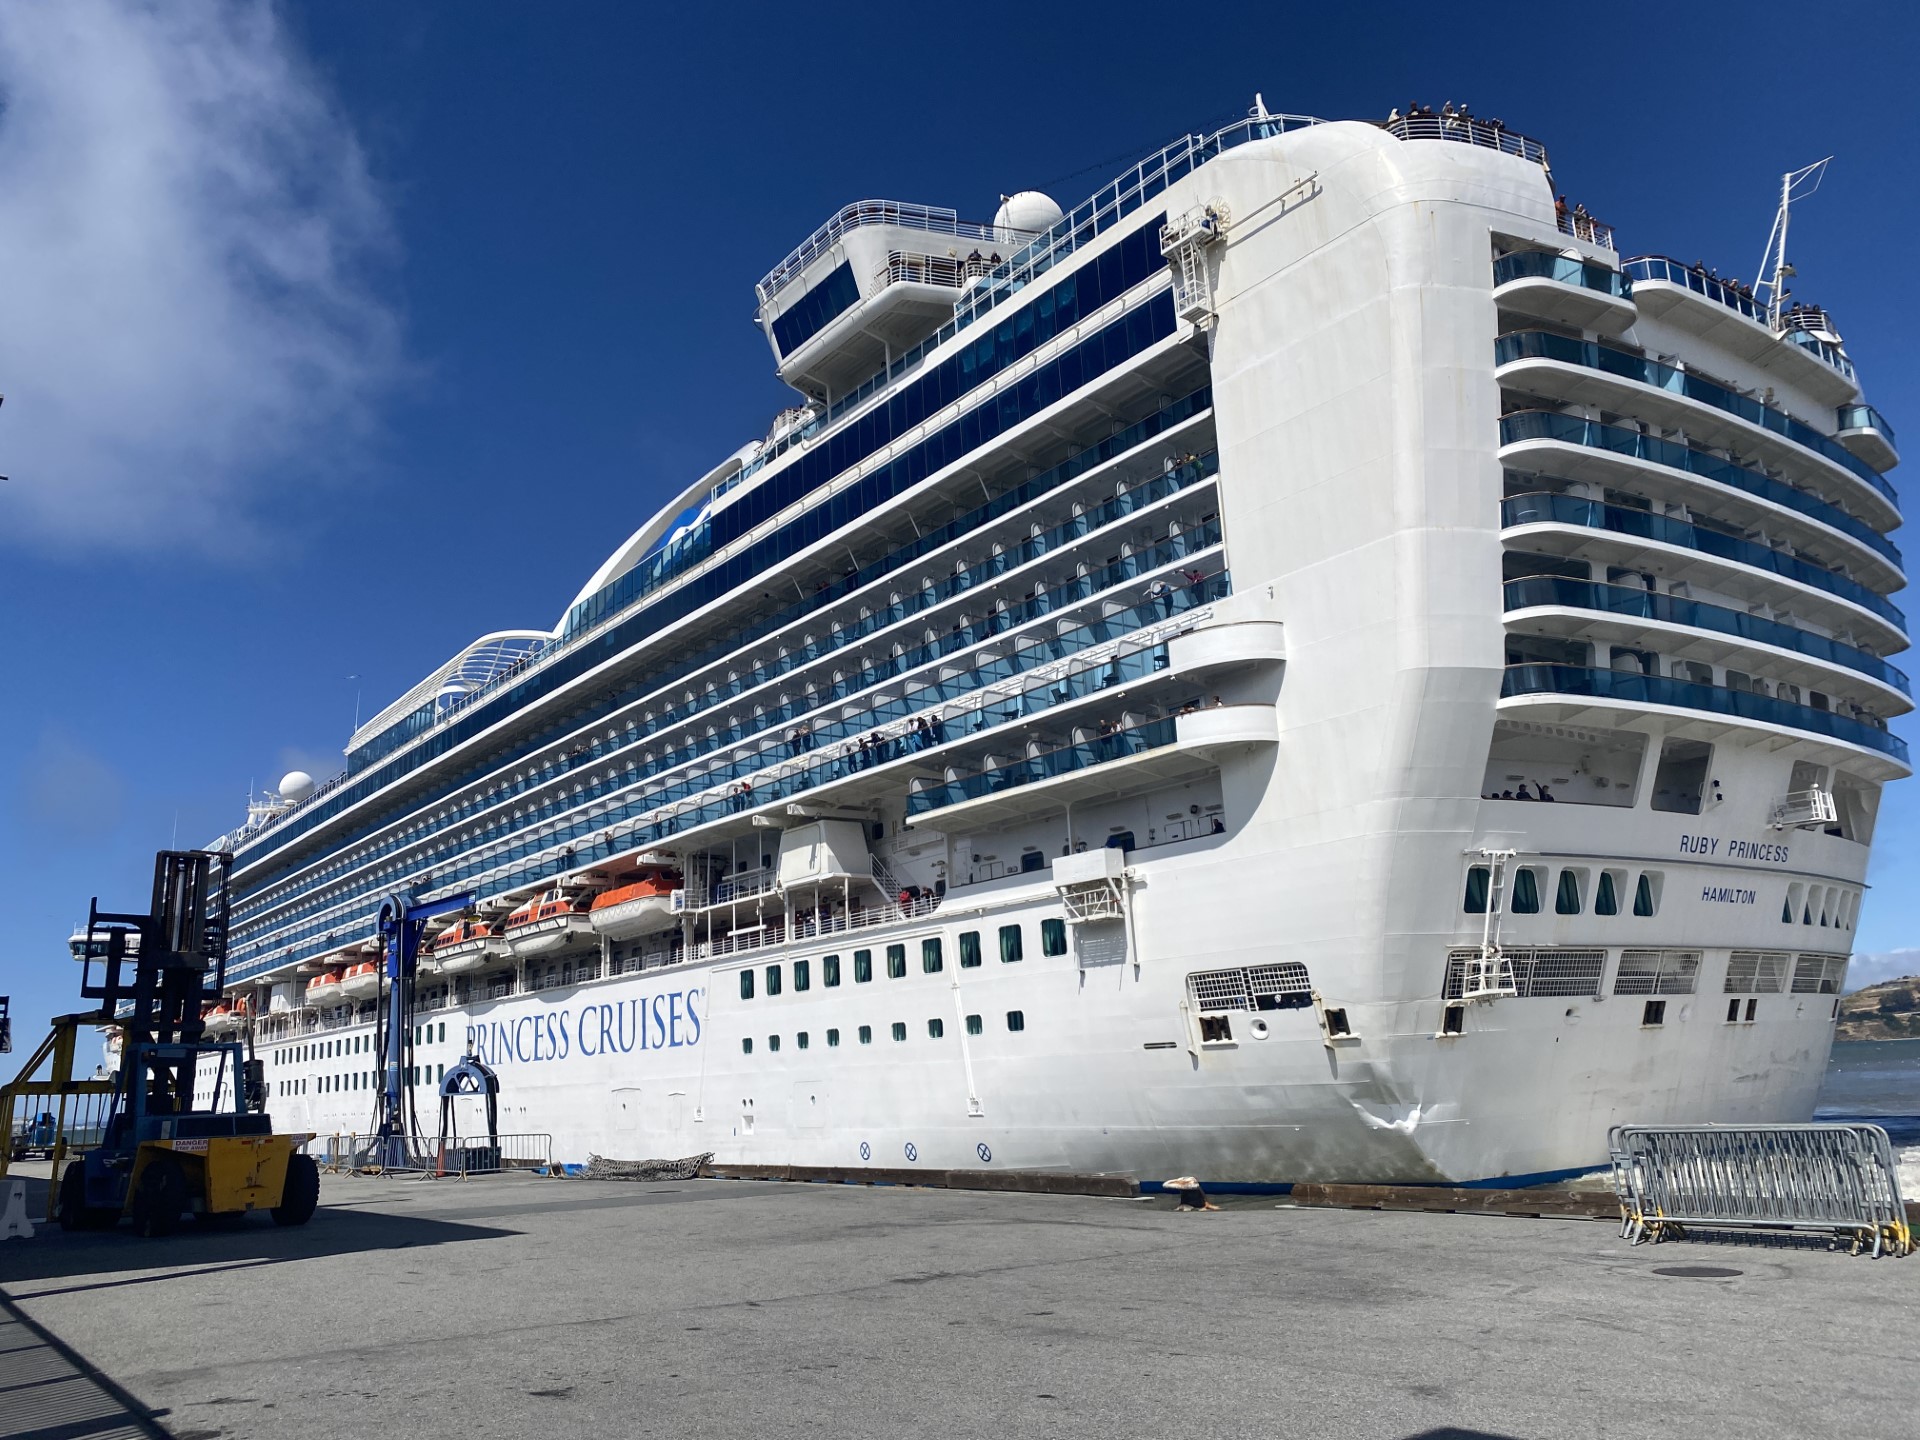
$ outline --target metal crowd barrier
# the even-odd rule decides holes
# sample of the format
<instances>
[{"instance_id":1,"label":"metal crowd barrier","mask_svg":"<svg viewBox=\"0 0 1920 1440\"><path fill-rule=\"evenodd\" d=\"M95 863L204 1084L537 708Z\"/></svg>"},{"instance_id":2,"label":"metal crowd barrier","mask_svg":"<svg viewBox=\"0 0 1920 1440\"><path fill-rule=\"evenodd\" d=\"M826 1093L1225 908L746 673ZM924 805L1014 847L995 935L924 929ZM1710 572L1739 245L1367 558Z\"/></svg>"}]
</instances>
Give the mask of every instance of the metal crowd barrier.
<instances>
[{"instance_id":1,"label":"metal crowd barrier","mask_svg":"<svg viewBox=\"0 0 1920 1440\"><path fill-rule=\"evenodd\" d=\"M1684 1227L1829 1232L1849 1240L1852 1253L1908 1255L1916 1248L1900 1191L1894 1153L1884 1128L1867 1124L1807 1124L1758 1126L1616 1126L1609 1133L1614 1181L1622 1210L1622 1236L1636 1244L1684 1234Z\"/></svg>"},{"instance_id":2,"label":"metal crowd barrier","mask_svg":"<svg viewBox=\"0 0 1920 1440\"><path fill-rule=\"evenodd\" d=\"M433 1179L516 1172L543 1175L555 1174L550 1133L520 1133L447 1139L347 1134L314 1137L307 1147L323 1172L369 1176L411 1176Z\"/></svg>"}]
</instances>

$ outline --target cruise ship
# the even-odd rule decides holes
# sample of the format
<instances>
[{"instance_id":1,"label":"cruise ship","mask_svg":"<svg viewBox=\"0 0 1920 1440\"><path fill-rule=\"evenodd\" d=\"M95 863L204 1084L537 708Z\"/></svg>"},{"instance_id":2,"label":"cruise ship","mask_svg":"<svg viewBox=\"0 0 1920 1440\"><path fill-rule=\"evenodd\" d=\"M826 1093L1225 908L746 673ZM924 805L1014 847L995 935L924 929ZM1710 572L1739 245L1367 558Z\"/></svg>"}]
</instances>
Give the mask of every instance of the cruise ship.
<instances>
[{"instance_id":1,"label":"cruise ship","mask_svg":"<svg viewBox=\"0 0 1920 1440\"><path fill-rule=\"evenodd\" d=\"M228 996L210 1022L251 1036L281 1128L362 1137L438 1109L451 1077L494 1076L501 1132L544 1137L556 1162L698 1155L807 1173L1007 1171L1277 1187L1305 1181L1514 1184L1596 1167L1613 1123L1805 1121L1827 1058L1883 785L1910 771L1888 719L1910 710L1895 504L1895 432L1869 404L1830 315L1787 294L1785 254L1757 289L1657 254L1624 259L1609 226L1561 198L1541 142L1461 113L1328 122L1255 109L1245 121L1168 145L1069 209L1025 191L977 223L943 207L868 199L844 206L757 282L757 321L796 403L621 539L553 625L481 636L356 730L337 778L292 776L214 847L234 854Z\"/></svg>"}]
</instances>

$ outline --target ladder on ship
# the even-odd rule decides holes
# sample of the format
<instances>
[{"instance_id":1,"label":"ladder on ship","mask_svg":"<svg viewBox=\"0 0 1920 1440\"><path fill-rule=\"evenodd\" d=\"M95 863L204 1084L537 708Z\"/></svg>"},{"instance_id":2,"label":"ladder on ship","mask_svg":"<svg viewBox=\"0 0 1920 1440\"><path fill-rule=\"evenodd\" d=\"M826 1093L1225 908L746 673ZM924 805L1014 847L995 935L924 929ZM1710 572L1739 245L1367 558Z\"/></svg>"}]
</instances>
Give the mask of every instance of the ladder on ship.
<instances>
[{"instance_id":1,"label":"ladder on ship","mask_svg":"<svg viewBox=\"0 0 1920 1440\"><path fill-rule=\"evenodd\" d=\"M1487 864L1488 880L1482 939L1478 955L1467 961L1462 979L1461 998L1468 1000L1487 1000L1518 994L1511 963L1500 948L1500 930L1508 894L1512 864L1518 853L1514 850L1483 849L1479 852Z\"/></svg>"}]
</instances>

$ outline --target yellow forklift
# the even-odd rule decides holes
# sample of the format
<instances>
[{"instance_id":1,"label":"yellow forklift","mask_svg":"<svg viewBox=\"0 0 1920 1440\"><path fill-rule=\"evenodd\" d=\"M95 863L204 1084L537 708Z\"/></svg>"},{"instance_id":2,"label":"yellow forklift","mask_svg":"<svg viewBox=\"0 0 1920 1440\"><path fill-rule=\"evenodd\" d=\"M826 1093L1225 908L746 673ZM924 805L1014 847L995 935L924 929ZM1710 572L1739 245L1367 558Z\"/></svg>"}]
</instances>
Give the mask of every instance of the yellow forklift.
<instances>
[{"instance_id":1,"label":"yellow forklift","mask_svg":"<svg viewBox=\"0 0 1920 1440\"><path fill-rule=\"evenodd\" d=\"M110 1096L104 1122L92 1136L54 1136L54 1216L66 1230L110 1228L125 1216L143 1236L170 1234L188 1214L207 1224L242 1223L255 1211L268 1212L279 1225L303 1225L313 1216L319 1197L319 1168L301 1149L311 1134L276 1134L265 1110L264 1065L246 1053L252 1041L208 1041L201 1014L224 993L230 855L166 851L157 855L152 909L145 915L100 912L96 900L74 952L82 964L82 996L101 1001L98 1011L63 1017L14 1083L0 1090L0 1134L11 1133L16 1099L53 1092L64 1098L104 1090ZM123 1034L119 1070L108 1082L72 1080L73 1037L82 1026L116 1027ZM31 1079L47 1057L55 1060L52 1082ZM70 1138L97 1141L83 1150L68 1143Z\"/></svg>"}]
</instances>

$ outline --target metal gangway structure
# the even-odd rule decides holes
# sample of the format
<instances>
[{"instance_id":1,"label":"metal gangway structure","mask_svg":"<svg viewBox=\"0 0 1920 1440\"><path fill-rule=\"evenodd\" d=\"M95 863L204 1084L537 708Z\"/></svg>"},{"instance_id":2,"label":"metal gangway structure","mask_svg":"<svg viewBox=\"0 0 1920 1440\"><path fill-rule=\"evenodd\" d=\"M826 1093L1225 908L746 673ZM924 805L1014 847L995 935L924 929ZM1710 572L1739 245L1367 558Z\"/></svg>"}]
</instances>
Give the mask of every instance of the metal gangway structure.
<instances>
[{"instance_id":1,"label":"metal gangway structure","mask_svg":"<svg viewBox=\"0 0 1920 1440\"><path fill-rule=\"evenodd\" d=\"M1636 1244L1683 1236L1687 1228L1828 1233L1848 1242L1851 1253L1909 1255L1915 1249L1891 1144L1883 1127L1857 1123L1771 1125L1615 1126L1609 1136L1614 1181L1622 1210L1622 1236Z\"/></svg>"}]
</instances>

